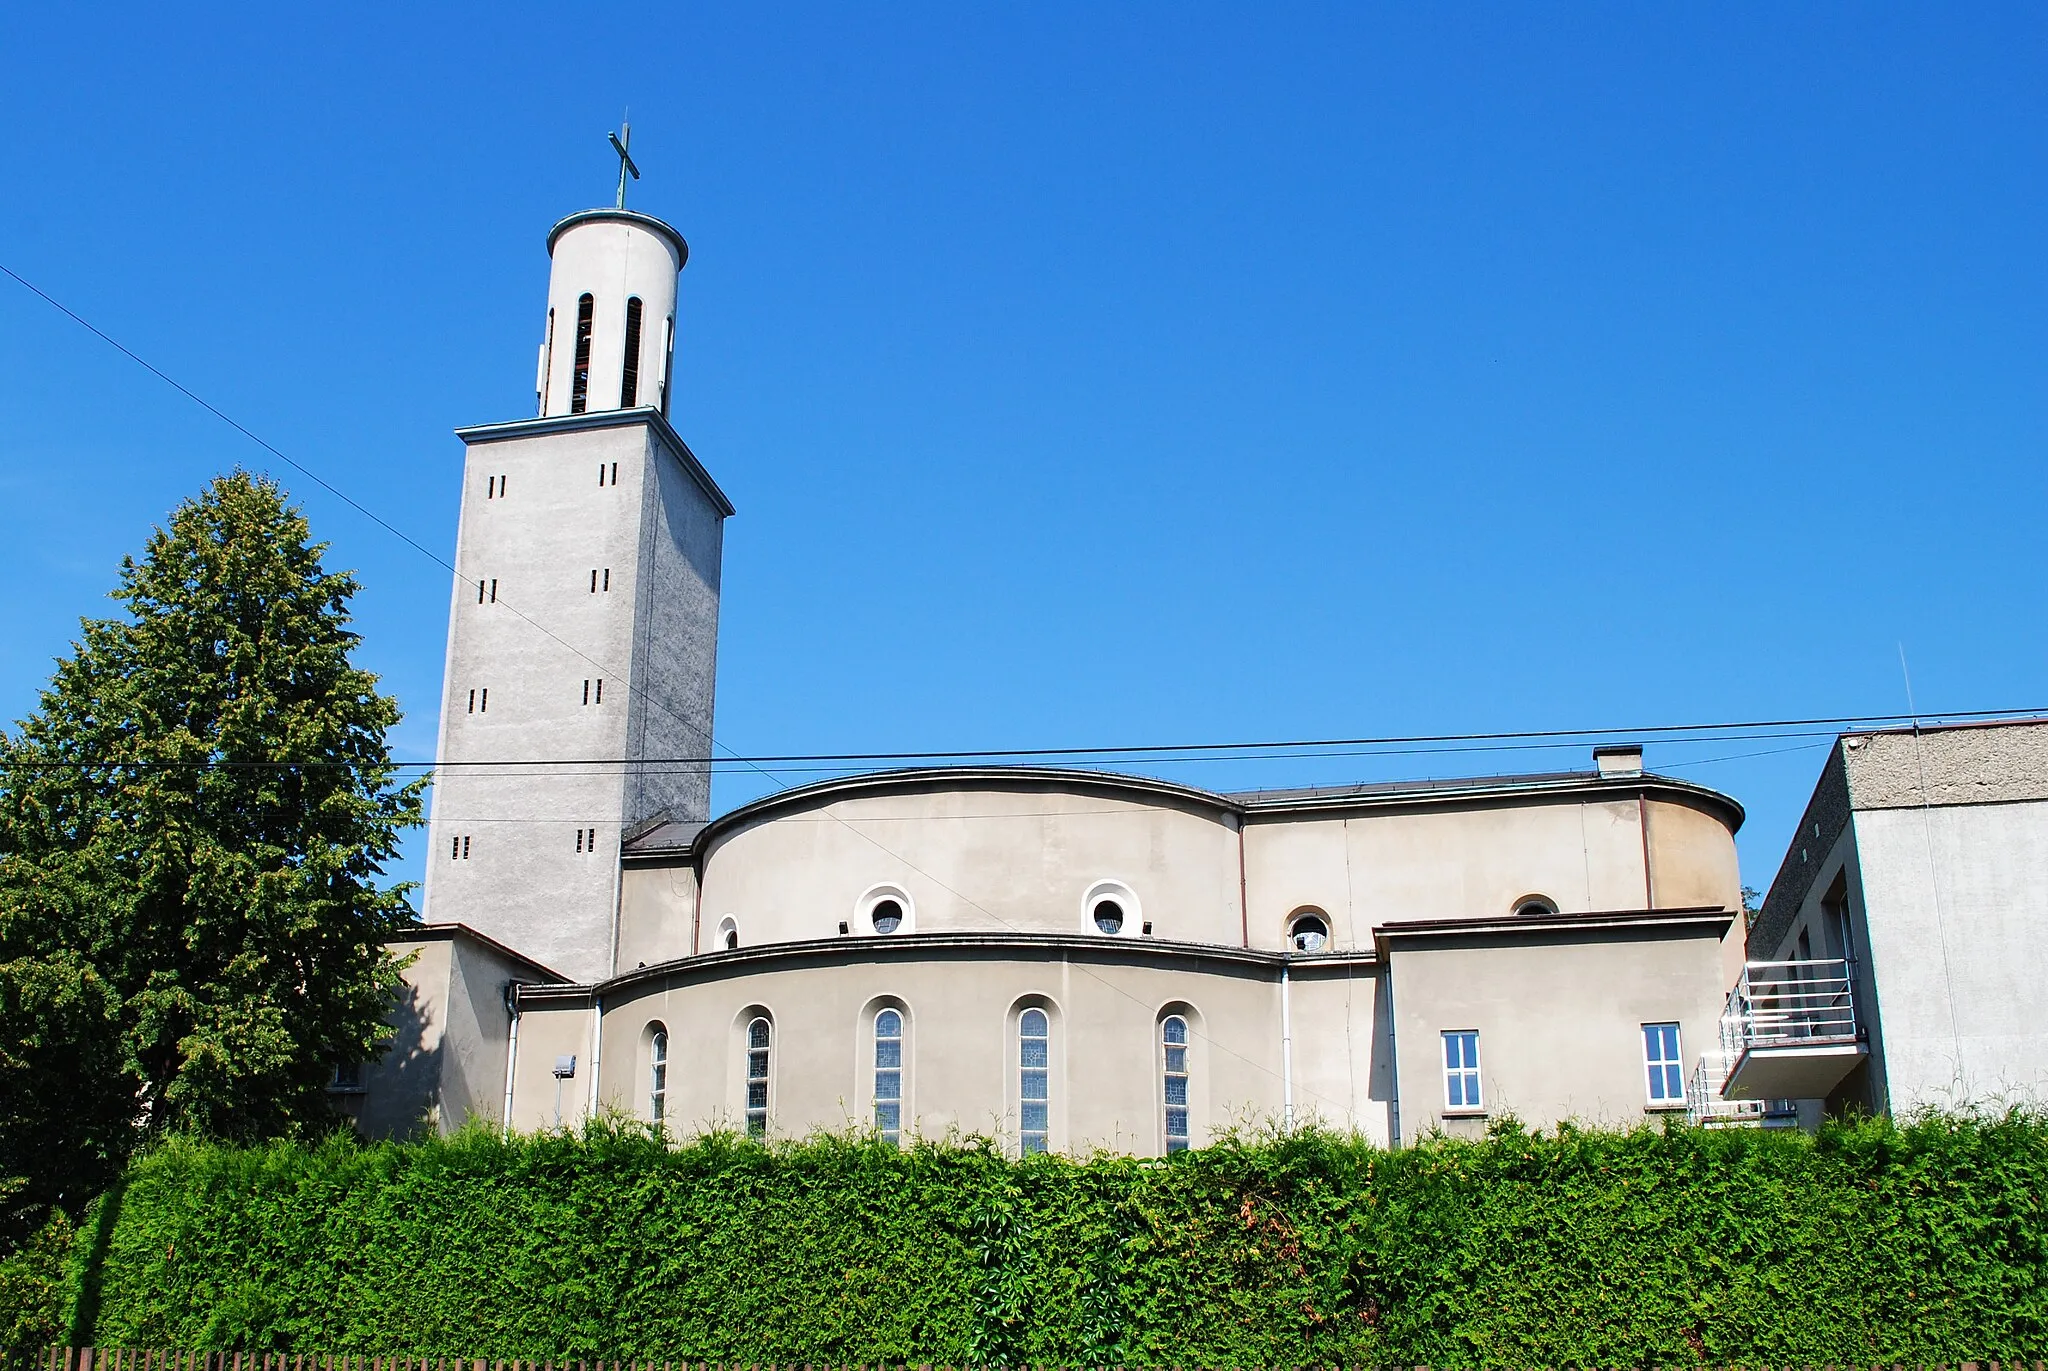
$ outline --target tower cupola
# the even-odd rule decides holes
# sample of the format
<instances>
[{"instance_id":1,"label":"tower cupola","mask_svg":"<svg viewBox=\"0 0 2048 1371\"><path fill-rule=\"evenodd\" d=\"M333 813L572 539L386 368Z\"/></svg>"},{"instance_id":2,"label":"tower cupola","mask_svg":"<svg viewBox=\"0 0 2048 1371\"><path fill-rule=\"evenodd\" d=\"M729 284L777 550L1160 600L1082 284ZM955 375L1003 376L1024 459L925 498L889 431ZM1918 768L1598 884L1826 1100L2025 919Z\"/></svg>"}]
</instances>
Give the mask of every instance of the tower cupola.
<instances>
[{"instance_id":1,"label":"tower cupola","mask_svg":"<svg viewBox=\"0 0 2048 1371\"><path fill-rule=\"evenodd\" d=\"M583 210L556 223L548 235L551 268L547 315L536 375L537 411L543 418L645 406L668 415L678 277L688 257L688 244L674 228L653 216L621 208Z\"/></svg>"}]
</instances>

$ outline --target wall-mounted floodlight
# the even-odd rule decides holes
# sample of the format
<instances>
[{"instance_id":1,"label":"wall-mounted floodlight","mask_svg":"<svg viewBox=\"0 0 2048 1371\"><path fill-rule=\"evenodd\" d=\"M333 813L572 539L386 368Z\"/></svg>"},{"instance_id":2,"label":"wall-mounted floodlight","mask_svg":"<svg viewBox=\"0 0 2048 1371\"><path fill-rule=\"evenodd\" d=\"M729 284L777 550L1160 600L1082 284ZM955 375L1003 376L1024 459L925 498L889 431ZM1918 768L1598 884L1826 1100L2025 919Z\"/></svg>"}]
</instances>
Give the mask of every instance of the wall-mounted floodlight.
<instances>
[{"instance_id":1,"label":"wall-mounted floodlight","mask_svg":"<svg viewBox=\"0 0 2048 1371\"><path fill-rule=\"evenodd\" d=\"M576 1056L572 1054L557 1056L552 1073L558 1079L574 1078L576 1071Z\"/></svg>"}]
</instances>

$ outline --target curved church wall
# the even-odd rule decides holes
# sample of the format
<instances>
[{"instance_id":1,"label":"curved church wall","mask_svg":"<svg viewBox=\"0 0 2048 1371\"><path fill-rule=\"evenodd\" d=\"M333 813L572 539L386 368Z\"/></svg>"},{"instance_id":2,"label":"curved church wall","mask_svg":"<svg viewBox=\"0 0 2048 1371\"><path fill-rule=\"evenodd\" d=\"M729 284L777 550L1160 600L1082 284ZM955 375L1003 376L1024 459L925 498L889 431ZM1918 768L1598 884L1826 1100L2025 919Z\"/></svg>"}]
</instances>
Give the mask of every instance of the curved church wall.
<instances>
[{"instance_id":1,"label":"curved church wall","mask_svg":"<svg viewBox=\"0 0 2048 1371\"><path fill-rule=\"evenodd\" d=\"M955 785L835 796L765 813L715 837L703 857L702 952L720 949L719 930L730 925L741 947L836 936L843 920L853 938L877 936L872 914L877 897L894 897L903 910L900 933L1011 932L1096 935L1090 894L1116 899L1124 919L1118 937L1140 937L1147 921L1159 939L1236 946L1242 941L1236 829L1233 815L1164 797L1044 786L969 787Z\"/></svg>"},{"instance_id":2,"label":"curved church wall","mask_svg":"<svg viewBox=\"0 0 2048 1371\"><path fill-rule=\"evenodd\" d=\"M1049 1147L1083 1153L1098 1147L1151 1155L1165 1151L1163 1019L1177 1013L1191 1025L1188 1088L1194 1145L1233 1122L1277 1118L1282 1107L1276 966L1165 955L1143 959L1051 947L991 947L961 944L850 957L842 947L722 955L606 991L599 1098L603 1104L644 1120L652 1113L651 1027L665 1028L671 1047L663 1084L665 1123L682 1134L747 1125L748 1025L758 1016L772 1025L766 1113L771 1137L865 1126L873 1119L877 1068L874 1017L886 1007L901 1017L901 1100L905 1135L992 1134L1017 1149L1023 1100L1018 1017L1025 1007L1039 1007L1049 1018ZM544 1067L523 1063L513 1117L521 1128L552 1123L553 1089ZM530 1004L525 1021L570 1020L533 1036L558 1048L591 1022L586 1000Z\"/></svg>"}]
</instances>

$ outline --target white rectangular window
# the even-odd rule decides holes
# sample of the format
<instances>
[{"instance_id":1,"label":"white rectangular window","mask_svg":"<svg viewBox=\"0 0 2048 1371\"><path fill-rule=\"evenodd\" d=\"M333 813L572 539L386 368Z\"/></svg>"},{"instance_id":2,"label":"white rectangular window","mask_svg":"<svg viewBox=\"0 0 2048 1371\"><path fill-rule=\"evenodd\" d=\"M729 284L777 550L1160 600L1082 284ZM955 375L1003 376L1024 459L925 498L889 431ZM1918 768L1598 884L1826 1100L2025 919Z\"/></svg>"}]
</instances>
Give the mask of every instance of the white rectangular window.
<instances>
[{"instance_id":1,"label":"white rectangular window","mask_svg":"<svg viewBox=\"0 0 2048 1371\"><path fill-rule=\"evenodd\" d=\"M1443 1031L1446 1107L1455 1110L1476 1110L1482 1108L1479 1056L1479 1033L1475 1030Z\"/></svg>"},{"instance_id":2,"label":"white rectangular window","mask_svg":"<svg viewBox=\"0 0 2048 1371\"><path fill-rule=\"evenodd\" d=\"M1653 1104L1670 1104L1683 1103L1685 1098L1679 1032L1679 1025L1675 1023L1642 1024L1649 1101Z\"/></svg>"}]
</instances>

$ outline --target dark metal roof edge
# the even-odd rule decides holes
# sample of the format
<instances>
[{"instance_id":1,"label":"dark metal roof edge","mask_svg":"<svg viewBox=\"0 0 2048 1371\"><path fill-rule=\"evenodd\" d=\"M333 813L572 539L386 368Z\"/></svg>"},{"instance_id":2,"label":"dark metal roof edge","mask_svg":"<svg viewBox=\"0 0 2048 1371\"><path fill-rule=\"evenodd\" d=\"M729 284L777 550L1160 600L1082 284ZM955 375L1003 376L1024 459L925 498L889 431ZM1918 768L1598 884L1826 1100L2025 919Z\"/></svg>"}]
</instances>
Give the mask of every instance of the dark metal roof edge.
<instances>
[{"instance_id":1,"label":"dark metal roof edge","mask_svg":"<svg viewBox=\"0 0 2048 1371\"><path fill-rule=\"evenodd\" d=\"M542 999L575 998L579 994L608 995L650 982L680 975L707 977L734 970L749 971L776 963L836 954L848 960L877 958L910 959L936 952L1012 952L1028 949L1090 956L1158 961L1206 962L1278 972L1284 966L1377 965L1373 949L1303 955L1215 944L1193 943L1144 937L1091 937L1081 933L934 933L873 937L840 936L776 943L674 959L627 971L591 985L531 987Z\"/></svg>"},{"instance_id":2,"label":"dark metal roof edge","mask_svg":"<svg viewBox=\"0 0 2048 1371\"><path fill-rule=\"evenodd\" d=\"M461 921L414 924L405 933L390 941L449 941L458 938L466 938L550 978L554 983L569 984L569 978Z\"/></svg>"},{"instance_id":3,"label":"dark metal roof edge","mask_svg":"<svg viewBox=\"0 0 2048 1371\"><path fill-rule=\"evenodd\" d=\"M969 766L904 768L820 780L759 798L711 820L694 840L699 850L733 828L768 813L842 795L872 794L915 789L933 783L957 784L974 783L995 789L1003 785L1062 783L1075 788L1128 792L1176 799L1235 816L1240 807L1220 794L1153 778L1075 768L973 765Z\"/></svg>"},{"instance_id":4,"label":"dark metal roof edge","mask_svg":"<svg viewBox=\"0 0 2048 1371\"><path fill-rule=\"evenodd\" d=\"M1570 778L1527 781L1496 777L1470 786L1403 789L1262 801L1253 793L1238 797L1155 778L1077 768L974 765L970 766L905 768L832 778L768 795L712 819L694 838L690 849L653 849L644 854L678 855L686 851L700 851L735 827L777 810L837 796L909 790L932 784L1056 784L1177 799L1240 818L1365 808L1436 806L1529 796L1662 793L1680 796L1721 808L1729 819L1731 833L1739 830L1747 814L1732 796L1695 783L1652 773L1604 779L1593 773L1574 773Z\"/></svg>"},{"instance_id":5,"label":"dark metal roof edge","mask_svg":"<svg viewBox=\"0 0 2048 1371\"><path fill-rule=\"evenodd\" d=\"M1417 807L1542 795L1567 796L1619 792L1623 794L1663 792L1698 800L1726 811L1731 833L1739 831L1747 815L1742 805L1731 796L1693 782L1649 772L1631 776L1604 778L1588 771L1565 779L1522 781L1494 778L1466 787L1435 787L1427 789L1381 791L1265 801L1247 797L1237 801L1248 817L1357 808Z\"/></svg>"},{"instance_id":6,"label":"dark metal roof edge","mask_svg":"<svg viewBox=\"0 0 2048 1371\"><path fill-rule=\"evenodd\" d=\"M536 416L531 418L459 427L453 432L467 444L544 436L557 433L625 426L632 423L646 423L674 453L683 467L711 499L724 517L735 515L736 508L660 410L650 405L630 408L595 411L574 415Z\"/></svg>"},{"instance_id":7,"label":"dark metal roof edge","mask_svg":"<svg viewBox=\"0 0 2048 1371\"><path fill-rule=\"evenodd\" d=\"M639 211L615 207L600 207L573 213L556 222L549 231L546 242L550 258L560 236L569 229L583 223L611 221L628 223L665 237L677 251L679 269L687 264L689 253L688 244L679 231L659 218Z\"/></svg>"},{"instance_id":8,"label":"dark metal roof edge","mask_svg":"<svg viewBox=\"0 0 2048 1371\"><path fill-rule=\"evenodd\" d=\"M1401 938L1578 931L1661 926L1730 925L1737 912L1724 906L1688 907L1521 916L1492 916L1459 919L1399 921L1380 925L1374 929L1376 943Z\"/></svg>"}]
</instances>

